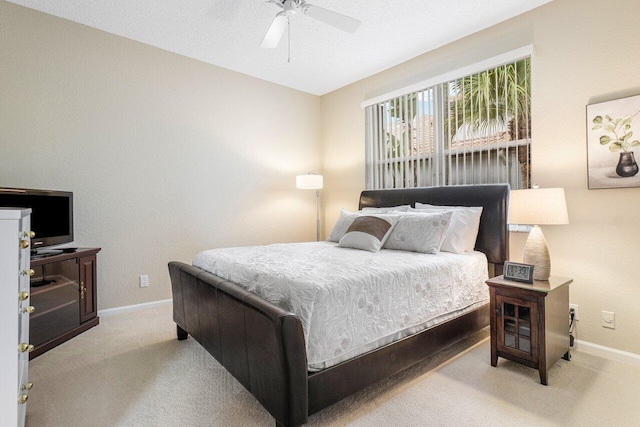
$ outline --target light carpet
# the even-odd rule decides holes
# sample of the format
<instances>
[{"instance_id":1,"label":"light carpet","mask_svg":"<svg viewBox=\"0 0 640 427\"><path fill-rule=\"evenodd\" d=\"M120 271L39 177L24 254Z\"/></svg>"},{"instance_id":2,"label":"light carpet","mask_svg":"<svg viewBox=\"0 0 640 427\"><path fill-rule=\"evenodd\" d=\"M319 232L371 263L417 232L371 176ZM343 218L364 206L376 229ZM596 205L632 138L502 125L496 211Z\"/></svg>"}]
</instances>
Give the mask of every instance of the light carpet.
<instances>
[{"instance_id":1,"label":"light carpet","mask_svg":"<svg viewBox=\"0 0 640 427\"><path fill-rule=\"evenodd\" d=\"M30 394L27 411L27 426L273 426L276 422L238 382L229 374L195 340L177 341L169 304L126 313L103 316L99 325L30 362L30 378L35 385ZM540 426L640 426L640 367L576 351L570 363L561 359L549 372L549 386L541 385L536 370L502 359L496 368L490 366L490 347L486 329L402 373L358 393L310 417L307 426L484 426L507 425Z\"/></svg>"}]
</instances>

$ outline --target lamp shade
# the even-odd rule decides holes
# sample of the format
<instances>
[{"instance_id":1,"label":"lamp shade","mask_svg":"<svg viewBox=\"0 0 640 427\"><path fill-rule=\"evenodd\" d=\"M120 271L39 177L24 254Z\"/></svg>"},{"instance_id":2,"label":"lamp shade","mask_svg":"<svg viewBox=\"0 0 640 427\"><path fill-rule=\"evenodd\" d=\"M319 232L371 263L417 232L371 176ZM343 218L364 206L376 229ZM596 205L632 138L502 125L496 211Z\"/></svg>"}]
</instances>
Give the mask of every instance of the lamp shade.
<instances>
[{"instance_id":1,"label":"lamp shade","mask_svg":"<svg viewBox=\"0 0 640 427\"><path fill-rule=\"evenodd\" d=\"M313 189L317 190L323 188L323 176L315 174L309 174L305 175L300 175L296 176L296 187L299 189Z\"/></svg>"},{"instance_id":2,"label":"lamp shade","mask_svg":"<svg viewBox=\"0 0 640 427\"><path fill-rule=\"evenodd\" d=\"M557 225L569 223L564 188L547 188L545 189L535 189L515 190L510 192L508 219L508 223L513 224L544 225Z\"/></svg>"}]
</instances>

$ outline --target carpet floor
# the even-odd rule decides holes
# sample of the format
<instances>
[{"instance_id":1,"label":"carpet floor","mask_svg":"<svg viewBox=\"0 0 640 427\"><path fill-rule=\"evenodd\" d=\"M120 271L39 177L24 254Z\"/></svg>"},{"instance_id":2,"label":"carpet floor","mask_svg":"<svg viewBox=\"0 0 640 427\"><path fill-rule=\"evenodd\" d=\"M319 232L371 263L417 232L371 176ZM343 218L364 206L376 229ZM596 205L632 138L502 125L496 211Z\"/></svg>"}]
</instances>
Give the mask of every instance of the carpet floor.
<instances>
[{"instance_id":1,"label":"carpet floor","mask_svg":"<svg viewBox=\"0 0 640 427\"><path fill-rule=\"evenodd\" d=\"M65 426L275 426L275 421L239 383L229 374L194 340L177 341L170 305L160 305L132 312L103 316L99 325L30 362L30 379L35 384L30 394L27 410L27 427ZM486 329L403 372L356 394L310 417L307 426L484 426L507 425L542 426L640 426L640 367L577 351L570 362L560 360L549 372L549 386L541 385L536 370L502 359L495 368L490 366L490 348Z\"/></svg>"}]
</instances>

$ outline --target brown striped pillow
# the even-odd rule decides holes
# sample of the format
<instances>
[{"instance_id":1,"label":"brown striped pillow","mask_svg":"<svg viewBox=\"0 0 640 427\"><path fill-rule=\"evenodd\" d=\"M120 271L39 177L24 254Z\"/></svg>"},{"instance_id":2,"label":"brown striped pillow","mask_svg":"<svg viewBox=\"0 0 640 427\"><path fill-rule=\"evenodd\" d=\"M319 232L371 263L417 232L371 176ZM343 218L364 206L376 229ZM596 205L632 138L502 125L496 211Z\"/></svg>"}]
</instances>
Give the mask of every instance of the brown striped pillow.
<instances>
[{"instance_id":1,"label":"brown striped pillow","mask_svg":"<svg viewBox=\"0 0 640 427\"><path fill-rule=\"evenodd\" d=\"M400 216L398 215L362 215L355 219L339 242L340 247L352 248L376 252L380 250L392 231Z\"/></svg>"}]
</instances>

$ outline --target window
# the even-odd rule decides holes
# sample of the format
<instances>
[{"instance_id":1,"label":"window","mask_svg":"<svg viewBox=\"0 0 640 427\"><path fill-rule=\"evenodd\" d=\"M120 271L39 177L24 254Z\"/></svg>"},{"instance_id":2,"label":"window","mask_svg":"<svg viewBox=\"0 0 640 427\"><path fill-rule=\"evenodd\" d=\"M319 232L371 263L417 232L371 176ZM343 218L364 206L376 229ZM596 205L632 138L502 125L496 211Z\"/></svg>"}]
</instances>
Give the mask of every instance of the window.
<instances>
[{"instance_id":1,"label":"window","mask_svg":"<svg viewBox=\"0 0 640 427\"><path fill-rule=\"evenodd\" d=\"M373 102L366 106L366 185L368 189L397 188L492 183L509 183L512 189L530 188L531 163L530 158L531 133L530 110L530 58L528 55L460 78L444 80L440 83L385 100Z\"/></svg>"}]
</instances>

